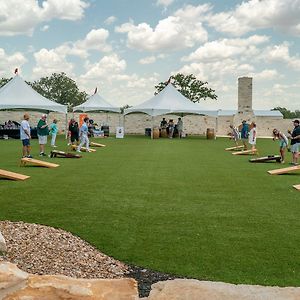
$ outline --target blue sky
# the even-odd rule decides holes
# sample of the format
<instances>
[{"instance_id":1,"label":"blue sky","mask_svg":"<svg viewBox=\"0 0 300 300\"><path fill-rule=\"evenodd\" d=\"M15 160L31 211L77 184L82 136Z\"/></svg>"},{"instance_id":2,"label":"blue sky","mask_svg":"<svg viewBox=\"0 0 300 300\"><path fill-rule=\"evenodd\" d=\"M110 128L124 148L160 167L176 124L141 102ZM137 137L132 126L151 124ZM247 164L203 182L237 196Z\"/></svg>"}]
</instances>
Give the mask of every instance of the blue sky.
<instances>
[{"instance_id":1,"label":"blue sky","mask_svg":"<svg viewBox=\"0 0 300 300\"><path fill-rule=\"evenodd\" d=\"M230 0L223 1L169 0L38 0L0 0L0 77L12 77L14 68L18 67L24 79L31 80L50 75L54 72L64 72L76 81L80 88L91 94L97 86L100 93L106 100L116 105L137 104L151 97L154 92L154 86L161 81L166 81L170 75L178 72L193 74L202 81L208 81L210 87L215 88L219 101L200 102L204 108L233 109L237 107L237 77L248 76L253 77L253 104L255 109L269 109L279 105L294 110L300 108L300 0L250 0L246 1Z\"/></svg>"}]
</instances>

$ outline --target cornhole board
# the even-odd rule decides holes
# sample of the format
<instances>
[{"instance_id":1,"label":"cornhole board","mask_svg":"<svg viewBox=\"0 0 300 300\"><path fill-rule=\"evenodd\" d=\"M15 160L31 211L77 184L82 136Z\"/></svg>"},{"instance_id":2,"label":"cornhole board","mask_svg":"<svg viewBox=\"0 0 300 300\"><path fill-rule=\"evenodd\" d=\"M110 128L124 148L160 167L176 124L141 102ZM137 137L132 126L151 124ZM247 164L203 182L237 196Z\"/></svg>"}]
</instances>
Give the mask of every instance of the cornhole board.
<instances>
[{"instance_id":1,"label":"cornhole board","mask_svg":"<svg viewBox=\"0 0 300 300\"><path fill-rule=\"evenodd\" d=\"M38 166L50 168L55 168L60 166L57 164L51 163L44 161L39 160L30 158L22 158L21 161L21 166L25 166L27 163L32 164Z\"/></svg>"},{"instance_id":2,"label":"cornhole board","mask_svg":"<svg viewBox=\"0 0 300 300\"><path fill-rule=\"evenodd\" d=\"M225 148L225 151L239 151L244 149L244 146L242 145L233 147Z\"/></svg>"},{"instance_id":3,"label":"cornhole board","mask_svg":"<svg viewBox=\"0 0 300 300\"><path fill-rule=\"evenodd\" d=\"M74 145L71 146L74 151L77 150L78 146ZM86 147L81 147L81 151L86 152L87 152L87 151ZM89 152L96 152L96 149L90 148L89 147Z\"/></svg>"},{"instance_id":4,"label":"cornhole board","mask_svg":"<svg viewBox=\"0 0 300 300\"><path fill-rule=\"evenodd\" d=\"M300 166L298 165L299 166L295 166L284 168L272 170L269 170L268 173L272 175L276 175L285 174L291 172L298 171L300 170Z\"/></svg>"},{"instance_id":5,"label":"cornhole board","mask_svg":"<svg viewBox=\"0 0 300 300\"><path fill-rule=\"evenodd\" d=\"M258 154L258 150L256 149L254 150L245 150L231 153L234 155L256 155Z\"/></svg>"},{"instance_id":6,"label":"cornhole board","mask_svg":"<svg viewBox=\"0 0 300 300\"><path fill-rule=\"evenodd\" d=\"M293 185L293 187L299 191L300 191L300 184L296 185Z\"/></svg>"},{"instance_id":7,"label":"cornhole board","mask_svg":"<svg viewBox=\"0 0 300 300\"><path fill-rule=\"evenodd\" d=\"M29 176L18 173L16 173L0 169L0 177L9 179L14 180L22 180L22 181L27 179L31 177Z\"/></svg>"},{"instance_id":8,"label":"cornhole board","mask_svg":"<svg viewBox=\"0 0 300 300\"><path fill-rule=\"evenodd\" d=\"M50 157L52 158L55 157L72 158L81 158L82 156L78 154L68 153L61 151L56 150L52 150L50 153Z\"/></svg>"},{"instance_id":9,"label":"cornhole board","mask_svg":"<svg viewBox=\"0 0 300 300\"><path fill-rule=\"evenodd\" d=\"M256 158L250 159L249 162L259 163L270 162L274 162L274 161L279 163L281 160L281 156L277 155L268 155L268 156Z\"/></svg>"},{"instance_id":10,"label":"cornhole board","mask_svg":"<svg viewBox=\"0 0 300 300\"><path fill-rule=\"evenodd\" d=\"M90 145L96 147L106 147L106 145L98 143L92 142L91 141Z\"/></svg>"}]
</instances>

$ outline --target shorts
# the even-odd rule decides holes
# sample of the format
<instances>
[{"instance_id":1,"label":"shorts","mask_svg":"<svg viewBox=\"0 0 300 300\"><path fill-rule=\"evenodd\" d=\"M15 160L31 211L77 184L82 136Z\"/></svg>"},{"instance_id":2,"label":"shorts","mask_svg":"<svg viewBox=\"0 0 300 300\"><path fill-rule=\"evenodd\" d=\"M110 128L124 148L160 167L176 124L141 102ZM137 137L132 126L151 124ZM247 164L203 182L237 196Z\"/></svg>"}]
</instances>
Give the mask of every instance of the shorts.
<instances>
[{"instance_id":1,"label":"shorts","mask_svg":"<svg viewBox=\"0 0 300 300\"><path fill-rule=\"evenodd\" d=\"M76 141L78 142L79 140L79 135L71 135L71 141L72 143Z\"/></svg>"},{"instance_id":2,"label":"shorts","mask_svg":"<svg viewBox=\"0 0 300 300\"><path fill-rule=\"evenodd\" d=\"M44 136L38 135L39 144L42 145L48 144L47 143L47 136L46 135Z\"/></svg>"},{"instance_id":3,"label":"shorts","mask_svg":"<svg viewBox=\"0 0 300 300\"><path fill-rule=\"evenodd\" d=\"M279 143L280 147L280 149L286 148L287 147L287 143L285 141L281 140Z\"/></svg>"},{"instance_id":4,"label":"shorts","mask_svg":"<svg viewBox=\"0 0 300 300\"><path fill-rule=\"evenodd\" d=\"M30 146L30 140L28 139L23 139L22 142L23 146Z\"/></svg>"},{"instance_id":5,"label":"shorts","mask_svg":"<svg viewBox=\"0 0 300 300\"><path fill-rule=\"evenodd\" d=\"M294 153L298 153L299 151L300 143L296 143L296 144L291 145L291 152Z\"/></svg>"}]
</instances>

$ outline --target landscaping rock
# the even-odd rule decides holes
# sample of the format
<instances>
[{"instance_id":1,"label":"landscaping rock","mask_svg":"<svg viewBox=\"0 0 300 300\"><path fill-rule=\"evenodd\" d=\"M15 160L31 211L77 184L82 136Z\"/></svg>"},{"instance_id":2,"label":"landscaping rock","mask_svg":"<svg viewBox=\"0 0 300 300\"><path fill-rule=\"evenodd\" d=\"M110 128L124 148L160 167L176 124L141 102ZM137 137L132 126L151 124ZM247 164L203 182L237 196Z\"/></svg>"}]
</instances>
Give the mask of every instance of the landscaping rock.
<instances>
[{"instance_id":1,"label":"landscaping rock","mask_svg":"<svg viewBox=\"0 0 300 300\"><path fill-rule=\"evenodd\" d=\"M76 279L60 275L30 275L20 270L14 265L10 263L0 263L0 299L7 300L68 300L66 299L79 300L137 300L138 298L137 285L135 280L131 279Z\"/></svg>"},{"instance_id":2,"label":"landscaping rock","mask_svg":"<svg viewBox=\"0 0 300 300\"><path fill-rule=\"evenodd\" d=\"M218 282L214 282L180 279L174 279L176 280L160 282L154 284L147 300L215 300L296 300L300 299L300 288L288 287L284 288L276 287L267 287L255 285L237 285Z\"/></svg>"},{"instance_id":3,"label":"landscaping rock","mask_svg":"<svg viewBox=\"0 0 300 300\"><path fill-rule=\"evenodd\" d=\"M4 238L0 230L0 253L2 252L6 252L7 250L6 243Z\"/></svg>"}]
</instances>

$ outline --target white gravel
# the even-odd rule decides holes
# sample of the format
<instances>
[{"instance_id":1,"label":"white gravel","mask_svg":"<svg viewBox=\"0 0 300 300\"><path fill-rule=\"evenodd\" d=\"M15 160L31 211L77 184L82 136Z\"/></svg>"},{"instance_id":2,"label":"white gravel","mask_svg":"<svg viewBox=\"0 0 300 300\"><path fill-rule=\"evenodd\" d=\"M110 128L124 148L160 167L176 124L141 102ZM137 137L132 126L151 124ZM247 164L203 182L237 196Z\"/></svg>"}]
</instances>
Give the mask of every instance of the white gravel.
<instances>
[{"instance_id":1,"label":"white gravel","mask_svg":"<svg viewBox=\"0 0 300 300\"><path fill-rule=\"evenodd\" d=\"M78 237L66 231L47 226L20 222L0 221L0 230L5 239L7 247L7 252L4 256L0 256L0 261L8 261L17 264L19 268L29 273L36 274L61 274L72 277L81 278L121 278L125 277L129 269L125 264L110 257L102 253L86 242Z\"/></svg>"}]
</instances>

